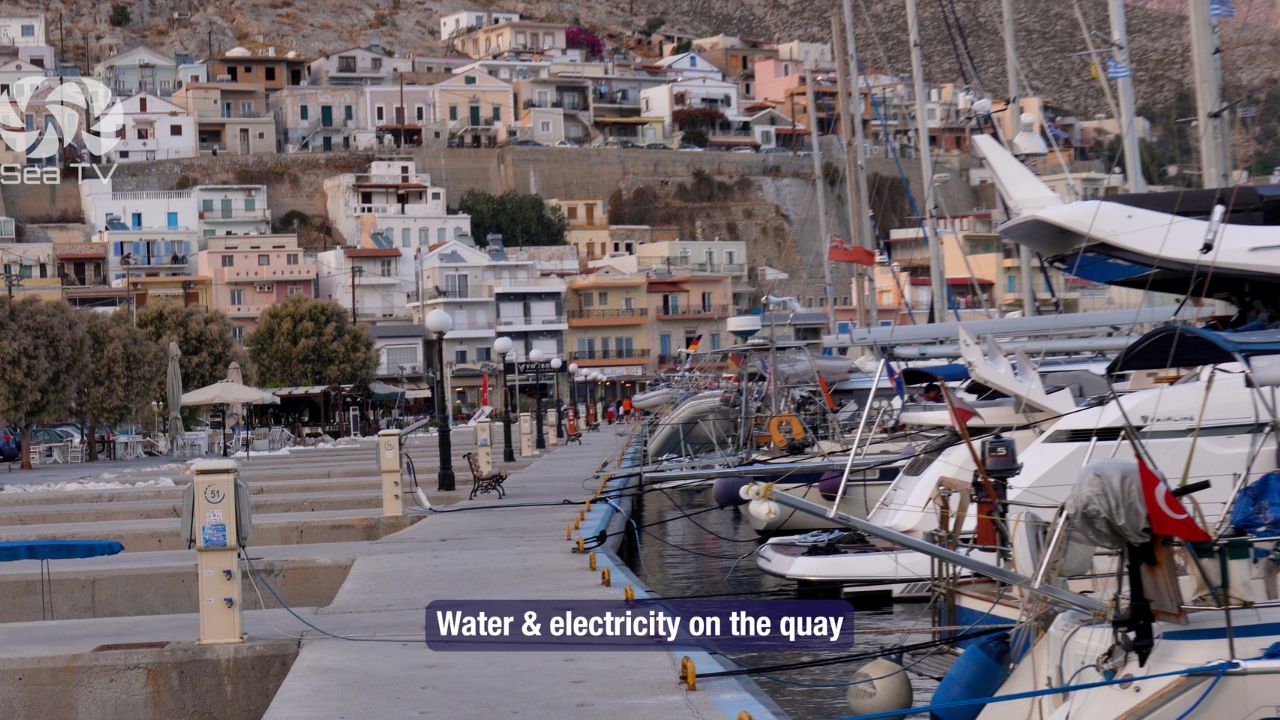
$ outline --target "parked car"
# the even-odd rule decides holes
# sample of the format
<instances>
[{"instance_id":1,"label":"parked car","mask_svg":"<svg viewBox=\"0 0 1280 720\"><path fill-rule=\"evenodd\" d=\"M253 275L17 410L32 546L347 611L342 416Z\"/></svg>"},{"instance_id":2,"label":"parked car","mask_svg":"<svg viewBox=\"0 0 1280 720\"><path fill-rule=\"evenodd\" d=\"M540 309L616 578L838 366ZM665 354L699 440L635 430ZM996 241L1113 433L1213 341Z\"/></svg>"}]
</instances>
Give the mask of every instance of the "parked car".
<instances>
[{"instance_id":1,"label":"parked car","mask_svg":"<svg viewBox=\"0 0 1280 720\"><path fill-rule=\"evenodd\" d=\"M569 140L560 140L554 144L554 147L561 148L576 148L581 146L577 143Z\"/></svg>"},{"instance_id":2,"label":"parked car","mask_svg":"<svg viewBox=\"0 0 1280 720\"><path fill-rule=\"evenodd\" d=\"M706 149L695 145L685 144L676 147L677 151L686 152L702 152Z\"/></svg>"},{"instance_id":3,"label":"parked car","mask_svg":"<svg viewBox=\"0 0 1280 720\"><path fill-rule=\"evenodd\" d=\"M735 153L747 153L754 154L758 152L754 147L746 146L740 146L732 149L730 152Z\"/></svg>"},{"instance_id":4,"label":"parked car","mask_svg":"<svg viewBox=\"0 0 1280 720\"><path fill-rule=\"evenodd\" d=\"M543 147L543 144L534 140L521 140L513 144L516 146L521 147Z\"/></svg>"},{"instance_id":5,"label":"parked car","mask_svg":"<svg viewBox=\"0 0 1280 720\"><path fill-rule=\"evenodd\" d=\"M7 462L19 460L21 455L21 435L19 431L11 427L0 427L0 461Z\"/></svg>"},{"instance_id":6,"label":"parked car","mask_svg":"<svg viewBox=\"0 0 1280 720\"><path fill-rule=\"evenodd\" d=\"M651 150L670 150L671 148L665 144L661 143L649 143L644 145L644 149Z\"/></svg>"},{"instance_id":7,"label":"parked car","mask_svg":"<svg viewBox=\"0 0 1280 720\"><path fill-rule=\"evenodd\" d=\"M33 428L31 440L32 444L60 444L74 439L74 435L69 431L52 427L40 427Z\"/></svg>"}]
</instances>

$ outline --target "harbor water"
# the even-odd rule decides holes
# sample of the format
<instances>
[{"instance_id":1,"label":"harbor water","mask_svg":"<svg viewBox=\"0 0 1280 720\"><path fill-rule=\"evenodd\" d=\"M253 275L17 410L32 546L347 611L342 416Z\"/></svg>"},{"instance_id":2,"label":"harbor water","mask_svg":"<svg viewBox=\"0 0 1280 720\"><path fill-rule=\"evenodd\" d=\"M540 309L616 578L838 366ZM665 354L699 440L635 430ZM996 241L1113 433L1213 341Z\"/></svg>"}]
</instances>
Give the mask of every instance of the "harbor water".
<instances>
[{"instance_id":1,"label":"harbor water","mask_svg":"<svg viewBox=\"0 0 1280 720\"><path fill-rule=\"evenodd\" d=\"M656 594L669 597L724 594L737 598L759 597L794 597L795 584L766 574L757 569L754 552L762 541L748 523L745 507L715 509L709 484L700 488L655 489L638 497L634 520L643 529L632 533L626 557L631 568ZM732 655L732 660L747 667L803 662L929 640L932 620L929 606L923 603L859 605L855 611L855 645L836 649L829 653L757 653ZM751 678L795 720L826 720L851 714L846 699L849 677L864 661L859 661L765 674L753 674ZM927 701L936 683L911 674L917 704Z\"/></svg>"}]
</instances>

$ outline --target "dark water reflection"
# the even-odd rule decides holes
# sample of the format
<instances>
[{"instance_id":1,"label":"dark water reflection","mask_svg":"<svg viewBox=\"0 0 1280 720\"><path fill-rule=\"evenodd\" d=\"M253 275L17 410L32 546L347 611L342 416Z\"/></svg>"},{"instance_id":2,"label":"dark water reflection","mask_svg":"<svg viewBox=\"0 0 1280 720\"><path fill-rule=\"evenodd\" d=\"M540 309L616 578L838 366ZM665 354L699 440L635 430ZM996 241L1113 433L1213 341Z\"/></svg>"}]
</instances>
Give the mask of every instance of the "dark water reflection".
<instances>
[{"instance_id":1,"label":"dark water reflection","mask_svg":"<svg viewBox=\"0 0 1280 720\"><path fill-rule=\"evenodd\" d=\"M708 508L714 503L709 488L705 490L678 489L644 494L636 511L639 524L669 521L648 528L640 537L639 552L629 552L629 564L651 589L664 596L674 596L728 593L785 596L795 591L792 583L761 573L751 552L759 544L742 508L705 512L686 519L679 516ZM850 663L778 673L774 678L754 675L756 682L795 720L825 720L851 714L846 701L847 686L841 686L861 663ZM738 654L734 657L749 666L796 662L932 639L929 634L917 632L874 632L926 629L930 626L929 608L922 603L861 607L855 613L855 646L832 653L770 653ZM934 685L930 680L911 675L917 704L927 701Z\"/></svg>"}]
</instances>

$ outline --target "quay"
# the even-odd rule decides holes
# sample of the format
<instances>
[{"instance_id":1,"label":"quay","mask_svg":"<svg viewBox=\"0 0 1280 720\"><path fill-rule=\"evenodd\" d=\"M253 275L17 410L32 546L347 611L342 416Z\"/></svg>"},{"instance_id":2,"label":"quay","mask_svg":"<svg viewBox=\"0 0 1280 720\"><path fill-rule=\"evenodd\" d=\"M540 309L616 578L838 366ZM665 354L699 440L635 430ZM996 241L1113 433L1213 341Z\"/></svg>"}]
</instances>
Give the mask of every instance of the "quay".
<instances>
[{"instance_id":1,"label":"quay","mask_svg":"<svg viewBox=\"0 0 1280 720\"><path fill-rule=\"evenodd\" d=\"M436 492L437 457L433 438L413 437L406 446L436 513L382 518L374 444L369 440L239 460L254 506L254 539L248 550L255 567L310 628L279 605L268 589L246 579L243 596L245 644L197 646L195 552L181 549L176 512L183 469L167 462L78 467L80 474L118 474L117 481L172 479L176 486L0 493L0 539L67 537L122 539L127 551L112 557L52 562L47 589L55 620L46 620L39 564L35 560L0 564L0 706L19 710L15 717L335 718L416 717L705 718L782 718L782 712L751 683L733 677L706 681L690 692L677 682L681 656L667 652L434 652L424 644L424 607L436 599L618 599L628 583L644 598L646 590L607 549L597 551L597 565L613 571L609 588L564 534L601 481L593 474L619 457L627 439L622 431L584 433L582 445L555 447L510 466L505 500L490 494L467 500L471 478L461 455L474 447L474 437L464 429L454 434L457 491ZM626 526L622 514L599 502L577 535ZM70 470L60 467L0 477L0 483L71 482ZM725 669L705 653L692 653L700 672Z\"/></svg>"}]
</instances>

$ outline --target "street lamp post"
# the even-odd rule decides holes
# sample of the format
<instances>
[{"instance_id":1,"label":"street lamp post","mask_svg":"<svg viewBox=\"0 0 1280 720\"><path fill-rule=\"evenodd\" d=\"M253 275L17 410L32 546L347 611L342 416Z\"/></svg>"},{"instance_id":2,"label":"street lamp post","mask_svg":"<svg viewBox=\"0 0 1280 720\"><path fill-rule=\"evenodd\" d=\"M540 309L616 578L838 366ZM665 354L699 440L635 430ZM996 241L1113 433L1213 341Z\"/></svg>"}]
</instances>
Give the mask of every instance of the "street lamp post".
<instances>
[{"instance_id":1,"label":"street lamp post","mask_svg":"<svg viewBox=\"0 0 1280 720\"><path fill-rule=\"evenodd\" d=\"M504 462L515 463L514 449L512 438L511 402L507 390L507 380L505 370L506 358L513 348L513 342L508 336L497 337L493 343L493 349L500 357L502 377L501 382L503 402L503 429L504 447L503 456Z\"/></svg>"},{"instance_id":2,"label":"street lamp post","mask_svg":"<svg viewBox=\"0 0 1280 720\"><path fill-rule=\"evenodd\" d=\"M579 366L575 363L571 363L568 368L568 379L570 387L570 400L574 418L576 418L579 425L579 430L581 430L582 419L578 417L577 404L576 400Z\"/></svg>"},{"instance_id":3,"label":"street lamp post","mask_svg":"<svg viewBox=\"0 0 1280 720\"><path fill-rule=\"evenodd\" d=\"M436 400L438 426L438 446L439 454L438 491L453 491L455 487L455 478L452 466L451 451L450 423L446 417L448 410L447 400L444 396L445 392L443 345L445 336L453 327L453 318L445 311L437 307L426 315L425 322L427 330L435 334L436 340L436 360L437 372L433 390Z\"/></svg>"},{"instance_id":4,"label":"street lamp post","mask_svg":"<svg viewBox=\"0 0 1280 720\"><path fill-rule=\"evenodd\" d=\"M543 418L541 374L541 363L545 356L540 348L534 348L528 354L529 360L535 364L535 419L536 425L535 448L541 450L546 448Z\"/></svg>"},{"instance_id":5,"label":"street lamp post","mask_svg":"<svg viewBox=\"0 0 1280 720\"><path fill-rule=\"evenodd\" d=\"M554 399L553 399L556 415L556 437L562 440L564 436L563 422L559 386L559 370L562 366L563 362L561 358L555 357L550 362L553 377Z\"/></svg>"}]
</instances>

